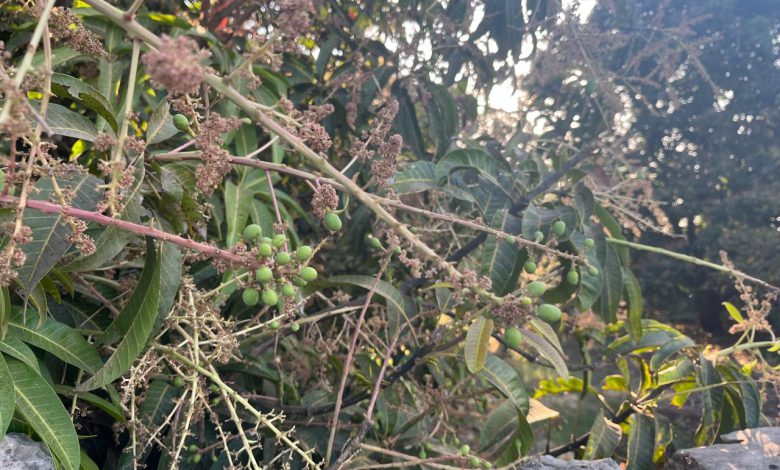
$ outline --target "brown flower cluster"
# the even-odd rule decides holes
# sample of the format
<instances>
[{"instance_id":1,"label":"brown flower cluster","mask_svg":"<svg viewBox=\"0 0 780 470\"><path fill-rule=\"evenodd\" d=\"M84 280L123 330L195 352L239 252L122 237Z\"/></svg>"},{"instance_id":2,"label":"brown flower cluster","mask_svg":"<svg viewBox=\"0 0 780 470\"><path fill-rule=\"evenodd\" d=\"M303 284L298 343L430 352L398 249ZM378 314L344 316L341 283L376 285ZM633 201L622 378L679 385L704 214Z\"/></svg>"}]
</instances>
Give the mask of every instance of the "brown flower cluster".
<instances>
[{"instance_id":1,"label":"brown flower cluster","mask_svg":"<svg viewBox=\"0 0 780 470\"><path fill-rule=\"evenodd\" d=\"M314 215L322 219L326 213L334 211L338 207L339 199L335 188L329 184L322 184L315 189L312 200L312 208Z\"/></svg>"},{"instance_id":2,"label":"brown flower cluster","mask_svg":"<svg viewBox=\"0 0 780 470\"><path fill-rule=\"evenodd\" d=\"M85 233L88 225L82 220L65 216L66 219L71 226L71 233L66 236L66 240L70 243L74 244L79 251L84 255L89 255L95 252L96 248L94 239Z\"/></svg>"},{"instance_id":3,"label":"brown flower cluster","mask_svg":"<svg viewBox=\"0 0 780 470\"><path fill-rule=\"evenodd\" d=\"M354 143L350 151L350 155L362 163L371 160L371 167L372 177L370 183L386 187L389 179L395 176L397 159L403 145L403 139L399 134L395 134L386 140L393 121L399 110L399 105L396 100L392 100L377 113L372 130L363 134L362 138Z\"/></svg>"},{"instance_id":4,"label":"brown flower cluster","mask_svg":"<svg viewBox=\"0 0 780 470\"><path fill-rule=\"evenodd\" d=\"M18 274L13 268L23 266L26 260L26 254L18 246L32 241L32 231L30 227L26 226L21 226L19 231L11 236L11 240L0 253L0 286L6 286L12 282L16 278ZM5 230L9 233L13 233L14 229L14 224L8 224Z\"/></svg>"},{"instance_id":5,"label":"brown flower cluster","mask_svg":"<svg viewBox=\"0 0 780 470\"><path fill-rule=\"evenodd\" d=\"M236 129L242 124L241 120L235 117L225 118L215 113L210 113L208 118L201 126L195 142L196 147L201 151L201 161L196 170L198 190L205 194L211 194L231 170L230 160L231 156L222 146L224 142L222 135Z\"/></svg>"},{"instance_id":6,"label":"brown flower cluster","mask_svg":"<svg viewBox=\"0 0 780 470\"><path fill-rule=\"evenodd\" d=\"M186 36L179 36L172 38L164 34L161 38L161 45L158 50L145 53L142 59L147 71L156 85L176 95L182 95L196 93L205 75L209 69L203 62L211 56L210 51L199 48L195 40Z\"/></svg>"},{"instance_id":7,"label":"brown flower cluster","mask_svg":"<svg viewBox=\"0 0 780 470\"><path fill-rule=\"evenodd\" d=\"M27 135L30 131L30 124L27 118L29 111L26 100L25 93L16 87L5 62L11 58L10 52L6 51L4 42L0 41L0 97L12 104L8 118L0 126L0 134L4 133L10 135Z\"/></svg>"},{"instance_id":8,"label":"brown flower cluster","mask_svg":"<svg viewBox=\"0 0 780 470\"><path fill-rule=\"evenodd\" d=\"M109 134L105 133L101 133L97 135L94 141L94 147L96 151L101 152L107 152L111 150L116 143L116 139Z\"/></svg>"},{"instance_id":9,"label":"brown flower cluster","mask_svg":"<svg viewBox=\"0 0 780 470\"><path fill-rule=\"evenodd\" d=\"M102 56L106 54L104 47L98 38L84 27L80 19L68 9L63 7L54 7L51 11L49 21L49 25L52 38L59 41L63 41L67 46L85 55Z\"/></svg>"},{"instance_id":10,"label":"brown flower cluster","mask_svg":"<svg viewBox=\"0 0 780 470\"><path fill-rule=\"evenodd\" d=\"M315 9L312 0L287 0L279 2L280 10L276 20L277 31L281 34L282 45L285 50L293 51L299 37L310 28L311 22L311 15L315 13Z\"/></svg>"},{"instance_id":11,"label":"brown flower cluster","mask_svg":"<svg viewBox=\"0 0 780 470\"><path fill-rule=\"evenodd\" d=\"M279 103L280 107L289 114L292 119L297 122L298 128L292 123L286 124L289 130L296 133L310 148L319 153L328 151L332 144L330 137L324 127L318 123L334 111L333 105L327 104L316 106L312 106L308 109L304 111L294 109L293 103L286 98L282 98Z\"/></svg>"}]
</instances>

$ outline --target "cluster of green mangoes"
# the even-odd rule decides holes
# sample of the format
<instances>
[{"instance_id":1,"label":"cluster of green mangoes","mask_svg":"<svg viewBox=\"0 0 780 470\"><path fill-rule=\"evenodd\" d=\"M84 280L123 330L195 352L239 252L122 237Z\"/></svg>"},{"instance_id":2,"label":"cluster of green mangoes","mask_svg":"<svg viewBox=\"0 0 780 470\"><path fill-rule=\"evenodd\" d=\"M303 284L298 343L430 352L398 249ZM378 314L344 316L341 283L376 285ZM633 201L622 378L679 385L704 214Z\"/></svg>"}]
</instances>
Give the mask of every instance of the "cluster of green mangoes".
<instances>
[{"instance_id":1,"label":"cluster of green mangoes","mask_svg":"<svg viewBox=\"0 0 780 470\"><path fill-rule=\"evenodd\" d=\"M261 226L255 224L250 224L244 230L242 235L246 242L254 245L260 258L267 260L267 264L258 268L254 274L254 280L259 288L247 287L242 291L242 301L249 306L255 306L261 302L267 306L276 306L282 297L293 298L298 292L298 288L316 280L318 276L317 269L306 265L313 254L313 249L307 245L301 245L292 253L285 251L287 240L284 234L276 234L272 237L264 237ZM274 329L280 326L272 323L270 327Z\"/></svg>"},{"instance_id":2,"label":"cluster of green mangoes","mask_svg":"<svg viewBox=\"0 0 780 470\"><path fill-rule=\"evenodd\" d=\"M469 457L469 463L474 468L478 468L491 469L493 466L491 462L482 459L476 455L469 455L471 450L469 444L461 444L460 440L455 435L452 444L459 446L458 451L458 455L462 457ZM425 442L421 447L418 456L421 459L428 459L428 453L434 451L434 446L429 442ZM441 442L445 445L449 444L446 439L446 437L442 437Z\"/></svg>"}]
</instances>

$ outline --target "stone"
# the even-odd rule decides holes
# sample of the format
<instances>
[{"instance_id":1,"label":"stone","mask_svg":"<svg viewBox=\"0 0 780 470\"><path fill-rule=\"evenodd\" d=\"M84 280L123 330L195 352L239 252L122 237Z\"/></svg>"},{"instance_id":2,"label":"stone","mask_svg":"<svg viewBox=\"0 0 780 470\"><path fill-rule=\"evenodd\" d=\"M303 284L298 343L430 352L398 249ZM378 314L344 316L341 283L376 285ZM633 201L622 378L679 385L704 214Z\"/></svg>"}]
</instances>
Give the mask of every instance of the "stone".
<instances>
[{"instance_id":1,"label":"stone","mask_svg":"<svg viewBox=\"0 0 780 470\"><path fill-rule=\"evenodd\" d=\"M738 431L720 436L724 443L705 447L680 450L675 453L665 469L668 470L780 470L780 427L764 427Z\"/></svg>"},{"instance_id":2,"label":"stone","mask_svg":"<svg viewBox=\"0 0 780 470\"><path fill-rule=\"evenodd\" d=\"M620 466L612 459L604 459L588 461L578 460L565 461L548 455L536 457L523 462L517 469L520 470L620 470Z\"/></svg>"},{"instance_id":3,"label":"stone","mask_svg":"<svg viewBox=\"0 0 780 470\"><path fill-rule=\"evenodd\" d=\"M0 469L7 470L55 470L53 458L46 447L43 443L34 441L24 434L12 433L7 433L0 443Z\"/></svg>"}]
</instances>

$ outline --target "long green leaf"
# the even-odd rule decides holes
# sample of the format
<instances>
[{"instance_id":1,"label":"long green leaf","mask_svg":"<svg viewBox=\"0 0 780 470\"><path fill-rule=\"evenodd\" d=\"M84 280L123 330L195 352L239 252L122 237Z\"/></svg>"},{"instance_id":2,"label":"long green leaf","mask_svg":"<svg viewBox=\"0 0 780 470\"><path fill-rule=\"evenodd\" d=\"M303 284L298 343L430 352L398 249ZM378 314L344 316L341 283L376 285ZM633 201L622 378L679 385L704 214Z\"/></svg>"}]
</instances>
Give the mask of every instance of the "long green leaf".
<instances>
[{"instance_id":1,"label":"long green leaf","mask_svg":"<svg viewBox=\"0 0 780 470\"><path fill-rule=\"evenodd\" d=\"M518 411L512 400L506 400L492 410L480 431L479 450L483 452L492 446L506 439L516 431L517 427Z\"/></svg>"},{"instance_id":2,"label":"long green leaf","mask_svg":"<svg viewBox=\"0 0 780 470\"><path fill-rule=\"evenodd\" d=\"M502 296L516 289L520 273L527 257L526 252L519 249L516 243L511 245L505 241L500 241L494 236L488 236L481 257L481 269L483 274L489 275L492 285L492 289L497 295ZM495 213L490 223L491 227L513 234L520 233L521 219L510 214L508 210L504 209Z\"/></svg>"},{"instance_id":3,"label":"long green leaf","mask_svg":"<svg viewBox=\"0 0 780 470\"><path fill-rule=\"evenodd\" d=\"M603 277L602 290L596 306L603 320L608 323L613 323L617 321L616 314L623 291L623 282L622 267L618 253L612 244L608 244L603 241L603 237L600 242L597 238L597 244L605 243L604 252L604 258L600 260L603 267Z\"/></svg>"},{"instance_id":4,"label":"long green leaf","mask_svg":"<svg viewBox=\"0 0 780 470\"><path fill-rule=\"evenodd\" d=\"M173 119L170 113L170 103L168 99L162 99L155 108L150 117L146 132L146 144L154 144L162 142L174 136L180 132L173 123Z\"/></svg>"},{"instance_id":5,"label":"long green leaf","mask_svg":"<svg viewBox=\"0 0 780 470\"><path fill-rule=\"evenodd\" d=\"M480 376L492 384L503 394L513 402L516 407L520 410L523 416L527 415L529 408L529 397L517 373L511 366L501 359L493 355L489 355L482 370L479 372Z\"/></svg>"},{"instance_id":6,"label":"long green leaf","mask_svg":"<svg viewBox=\"0 0 780 470\"><path fill-rule=\"evenodd\" d=\"M622 268L623 284L628 302L628 320L626 324L627 331L635 341L641 340L643 331L642 328L643 300L640 287L638 282L632 271L627 268Z\"/></svg>"},{"instance_id":7,"label":"long green leaf","mask_svg":"<svg viewBox=\"0 0 780 470\"><path fill-rule=\"evenodd\" d=\"M71 233L71 228L60 213L50 214L33 210L26 210L24 217L24 223L32 229L32 242L23 245L23 249L27 257L24 265L18 269L18 281L23 288L22 295L26 297L30 294L40 281L61 258L65 255L72 243L65 238ZM64 178L58 178L58 185L61 189L69 185L74 196L71 202L72 207L90 211L95 209L102 196L98 188L102 181L90 175L84 175L72 180ZM53 194L54 190L51 179L43 176L36 184L36 191L31 192L30 198L37 200L47 200Z\"/></svg>"},{"instance_id":8,"label":"long green leaf","mask_svg":"<svg viewBox=\"0 0 780 470\"><path fill-rule=\"evenodd\" d=\"M83 140L93 142L98 135L98 131L94 123L82 115L56 103L49 103L46 115L46 123L53 134L65 136Z\"/></svg>"},{"instance_id":9,"label":"long green leaf","mask_svg":"<svg viewBox=\"0 0 780 470\"><path fill-rule=\"evenodd\" d=\"M109 123L115 133L118 127L113 108L106 98L96 89L90 85L79 79L71 76L59 73L53 73L51 77L52 85L51 89L54 94L62 98L71 98L88 108L94 111Z\"/></svg>"},{"instance_id":10,"label":"long green leaf","mask_svg":"<svg viewBox=\"0 0 780 470\"><path fill-rule=\"evenodd\" d=\"M254 194L245 187L242 178L237 185L231 181L226 181L224 186L225 214L227 224L226 247L232 247L237 243L247 222Z\"/></svg>"},{"instance_id":11,"label":"long green leaf","mask_svg":"<svg viewBox=\"0 0 780 470\"><path fill-rule=\"evenodd\" d=\"M590 429L588 441L582 458L585 460L591 460L611 457L613 453L619 444L622 436L622 432L620 426L606 419L602 410L600 410L596 416Z\"/></svg>"},{"instance_id":12,"label":"long green leaf","mask_svg":"<svg viewBox=\"0 0 780 470\"><path fill-rule=\"evenodd\" d=\"M16 398L11 373L2 354L0 354L0 440L1 442L13 416L14 410L14 405Z\"/></svg>"},{"instance_id":13,"label":"long green leaf","mask_svg":"<svg viewBox=\"0 0 780 470\"><path fill-rule=\"evenodd\" d=\"M46 444L65 470L78 470L80 465L80 450L78 438L69 414L52 388L38 373L28 367L23 363L12 358L5 358L12 378L16 396L16 407L19 412Z\"/></svg>"},{"instance_id":14,"label":"long green leaf","mask_svg":"<svg viewBox=\"0 0 780 470\"><path fill-rule=\"evenodd\" d=\"M686 336L679 336L663 344L658 351L654 353L650 360L649 365L651 370L656 371L663 366L667 359L679 351L685 348L694 346L695 342L690 338Z\"/></svg>"},{"instance_id":15,"label":"long green leaf","mask_svg":"<svg viewBox=\"0 0 780 470\"><path fill-rule=\"evenodd\" d=\"M480 314L471 324L467 332L464 348L464 353L467 366L471 373L478 373L483 367L487 358L489 342L491 338L494 324L493 320Z\"/></svg>"},{"instance_id":16,"label":"long green leaf","mask_svg":"<svg viewBox=\"0 0 780 470\"><path fill-rule=\"evenodd\" d=\"M38 316L35 312L29 310L24 313L20 311L15 312L9 327L9 334L27 343L44 350L50 353L62 361L80 368L90 373L95 373L102 365L102 360L93 346L86 341L80 333L68 326L49 317L40 322Z\"/></svg>"},{"instance_id":17,"label":"long green leaf","mask_svg":"<svg viewBox=\"0 0 780 470\"><path fill-rule=\"evenodd\" d=\"M12 315L12 309L10 301L10 295L9 291L7 287L2 287L0 290L0 341L6 336L8 328L8 324Z\"/></svg>"},{"instance_id":18,"label":"long green leaf","mask_svg":"<svg viewBox=\"0 0 780 470\"><path fill-rule=\"evenodd\" d=\"M561 353L555 346L545 339L528 330L523 330L523 339L524 343L529 345L533 348L543 357L552 364L558 374L559 375L564 378L569 378L569 373L565 361Z\"/></svg>"},{"instance_id":19,"label":"long green leaf","mask_svg":"<svg viewBox=\"0 0 780 470\"><path fill-rule=\"evenodd\" d=\"M86 402L105 412L119 422L125 422L126 420L122 411L121 407L90 392L81 392L77 393L78 399ZM53 388L57 394L72 397L77 394L72 387L65 385L55 384Z\"/></svg>"},{"instance_id":20,"label":"long green leaf","mask_svg":"<svg viewBox=\"0 0 780 470\"><path fill-rule=\"evenodd\" d=\"M393 184L393 188L398 195L420 192L432 189L436 189L438 185L436 181L435 166L433 163L426 161L418 161L410 164L402 171L396 174L395 179Z\"/></svg>"},{"instance_id":21,"label":"long green leaf","mask_svg":"<svg viewBox=\"0 0 780 470\"><path fill-rule=\"evenodd\" d=\"M152 271L152 276L143 276L126 306L114 322L123 321L115 330L124 332L124 336L111 357L97 373L79 386L79 391L89 391L106 385L124 374L144 349L156 322L160 300L162 269L162 263L158 261L153 242L148 240L147 257L144 269L144 274L148 271ZM129 323L125 331L124 325Z\"/></svg>"},{"instance_id":22,"label":"long green leaf","mask_svg":"<svg viewBox=\"0 0 780 470\"><path fill-rule=\"evenodd\" d=\"M653 468L653 456L655 439L654 424L653 419L640 413L632 415L629 419L629 427L627 451L627 463L626 470L649 470Z\"/></svg>"},{"instance_id":23,"label":"long green leaf","mask_svg":"<svg viewBox=\"0 0 780 470\"><path fill-rule=\"evenodd\" d=\"M24 363L29 367L37 372L40 372L38 361L34 353L30 347L18 338L13 335L7 335L4 339L0 340L0 352L4 353Z\"/></svg>"}]
</instances>

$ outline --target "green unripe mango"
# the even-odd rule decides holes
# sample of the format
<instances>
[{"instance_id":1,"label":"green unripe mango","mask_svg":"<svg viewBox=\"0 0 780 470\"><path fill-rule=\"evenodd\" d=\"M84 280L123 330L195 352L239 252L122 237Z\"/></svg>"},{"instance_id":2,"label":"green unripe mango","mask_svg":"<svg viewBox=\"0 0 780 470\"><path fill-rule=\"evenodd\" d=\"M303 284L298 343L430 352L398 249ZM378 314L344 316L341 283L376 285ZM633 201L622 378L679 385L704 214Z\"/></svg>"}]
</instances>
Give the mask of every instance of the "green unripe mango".
<instances>
[{"instance_id":1,"label":"green unripe mango","mask_svg":"<svg viewBox=\"0 0 780 470\"><path fill-rule=\"evenodd\" d=\"M550 323L554 323L560 320L562 315L561 310L557 307L553 305L549 304L543 304L539 306L537 312L539 317L546 322Z\"/></svg>"},{"instance_id":2,"label":"green unripe mango","mask_svg":"<svg viewBox=\"0 0 780 470\"><path fill-rule=\"evenodd\" d=\"M270 282L273 278L273 271L268 267L264 266L256 270L255 277L258 282L265 283Z\"/></svg>"},{"instance_id":3,"label":"green unripe mango","mask_svg":"<svg viewBox=\"0 0 780 470\"><path fill-rule=\"evenodd\" d=\"M532 274L536 272L537 268L537 266L535 262L531 261L527 261L524 265L524 269L526 273Z\"/></svg>"},{"instance_id":4,"label":"green unripe mango","mask_svg":"<svg viewBox=\"0 0 780 470\"><path fill-rule=\"evenodd\" d=\"M491 462L483 461L482 464L483 468L487 469L491 469L493 466Z\"/></svg>"},{"instance_id":5,"label":"green unripe mango","mask_svg":"<svg viewBox=\"0 0 780 470\"><path fill-rule=\"evenodd\" d=\"M202 455L200 454L195 454L192 458L192 462L196 464L200 462L202 458Z\"/></svg>"},{"instance_id":6,"label":"green unripe mango","mask_svg":"<svg viewBox=\"0 0 780 470\"><path fill-rule=\"evenodd\" d=\"M425 450L421 448L418 454L418 458L421 459L427 459L427 454Z\"/></svg>"},{"instance_id":7,"label":"green unripe mango","mask_svg":"<svg viewBox=\"0 0 780 470\"><path fill-rule=\"evenodd\" d=\"M276 234L272 239L272 243L273 247L278 248L280 248L284 246L286 242L286 237L282 234Z\"/></svg>"},{"instance_id":8,"label":"green unripe mango","mask_svg":"<svg viewBox=\"0 0 780 470\"><path fill-rule=\"evenodd\" d=\"M518 328L514 327L510 327L505 330L504 337L505 341L511 348L516 349L520 346L522 338L522 333Z\"/></svg>"},{"instance_id":9,"label":"green unripe mango","mask_svg":"<svg viewBox=\"0 0 780 470\"><path fill-rule=\"evenodd\" d=\"M262 294L262 299L264 304L268 306L275 306L278 302L278 295L276 291L272 289L266 289Z\"/></svg>"},{"instance_id":10,"label":"green unripe mango","mask_svg":"<svg viewBox=\"0 0 780 470\"><path fill-rule=\"evenodd\" d=\"M342 222L338 214L330 212L324 215L323 224L329 231L334 232L341 230L342 226Z\"/></svg>"},{"instance_id":11,"label":"green unripe mango","mask_svg":"<svg viewBox=\"0 0 780 470\"><path fill-rule=\"evenodd\" d=\"M539 297L543 295L546 290L546 286L543 282L539 281L535 281L527 284L526 290L530 296L535 297Z\"/></svg>"},{"instance_id":12,"label":"green unripe mango","mask_svg":"<svg viewBox=\"0 0 780 470\"><path fill-rule=\"evenodd\" d=\"M505 238L505 242L509 245L511 246L515 245L516 242L515 237L511 236L509 236Z\"/></svg>"},{"instance_id":13,"label":"green unripe mango","mask_svg":"<svg viewBox=\"0 0 780 470\"><path fill-rule=\"evenodd\" d=\"M311 258L313 251L311 247L307 245L303 245L298 247L296 251L296 258L300 261L304 262Z\"/></svg>"},{"instance_id":14,"label":"green unripe mango","mask_svg":"<svg viewBox=\"0 0 780 470\"><path fill-rule=\"evenodd\" d=\"M291 331L296 332L298 332L300 329L300 324L298 323L293 323L290 327Z\"/></svg>"},{"instance_id":15,"label":"green unripe mango","mask_svg":"<svg viewBox=\"0 0 780 470\"><path fill-rule=\"evenodd\" d=\"M577 285L579 282L579 275L577 271L576 270L572 270L567 273L566 278L567 282L572 285Z\"/></svg>"},{"instance_id":16,"label":"green unripe mango","mask_svg":"<svg viewBox=\"0 0 780 470\"><path fill-rule=\"evenodd\" d=\"M251 224L246 226L243 232L243 238L246 240L256 240L262 236L262 229L259 225L255 224Z\"/></svg>"},{"instance_id":17,"label":"green unripe mango","mask_svg":"<svg viewBox=\"0 0 780 470\"><path fill-rule=\"evenodd\" d=\"M479 457L475 456L472 456L470 459L470 463L472 467L479 468L480 466L480 461Z\"/></svg>"},{"instance_id":18,"label":"green unripe mango","mask_svg":"<svg viewBox=\"0 0 780 470\"><path fill-rule=\"evenodd\" d=\"M308 266L303 268L300 272L300 278L307 282L311 282L317 279L318 274L315 268Z\"/></svg>"},{"instance_id":19,"label":"green unripe mango","mask_svg":"<svg viewBox=\"0 0 780 470\"><path fill-rule=\"evenodd\" d=\"M533 301L530 297L524 296L520 299L521 304L526 306L530 306L533 302Z\"/></svg>"},{"instance_id":20,"label":"green unripe mango","mask_svg":"<svg viewBox=\"0 0 780 470\"><path fill-rule=\"evenodd\" d=\"M594 240L591 238L586 238L583 243L585 248L589 249L593 247L594 245Z\"/></svg>"},{"instance_id":21,"label":"green unripe mango","mask_svg":"<svg viewBox=\"0 0 780 470\"><path fill-rule=\"evenodd\" d=\"M273 330L278 330L280 327L281 326L279 321L277 320L272 320L269 325L270 329Z\"/></svg>"},{"instance_id":22,"label":"green unripe mango","mask_svg":"<svg viewBox=\"0 0 780 470\"><path fill-rule=\"evenodd\" d=\"M291 257L289 253L283 252L278 252L276 256L276 261L278 265L283 266L287 265L291 260Z\"/></svg>"},{"instance_id":23,"label":"green unripe mango","mask_svg":"<svg viewBox=\"0 0 780 470\"><path fill-rule=\"evenodd\" d=\"M294 284L299 287L303 287L307 285L307 281L306 281L300 277L296 277L293 281Z\"/></svg>"},{"instance_id":24,"label":"green unripe mango","mask_svg":"<svg viewBox=\"0 0 780 470\"><path fill-rule=\"evenodd\" d=\"M258 247L258 253L263 257L269 257L273 254L273 250L270 244L266 243L261 243Z\"/></svg>"},{"instance_id":25,"label":"green unripe mango","mask_svg":"<svg viewBox=\"0 0 780 470\"><path fill-rule=\"evenodd\" d=\"M559 236L563 235L566 229L566 225L564 221L559 220L552 224L551 230L554 235Z\"/></svg>"},{"instance_id":26,"label":"green unripe mango","mask_svg":"<svg viewBox=\"0 0 780 470\"><path fill-rule=\"evenodd\" d=\"M281 289L281 292L282 296L288 297L292 297L295 295L296 291L295 287L293 285L289 284L284 284Z\"/></svg>"},{"instance_id":27,"label":"green unripe mango","mask_svg":"<svg viewBox=\"0 0 780 470\"><path fill-rule=\"evenodd\" d=\"M590 266L588 269L588 273L592 276L596 276L599 274L599 270L595 267L594 266Z\"/></svg>"},{"instance_id":28,"label":"green unripe mango","mask_svg":"<svg viewBox=\"0 0 780 470\"><path fill-rule=\"evenodd\" d=\"M375 237L370 237L369 242L370 246L375 249L380 249L382 248L382 244L380 240L379 239Z\"/></svg>"},{"instance_id":29,"label":"green unripe mango","mask_svg":"<svg viewBox=\"0 0 780 470\"><path fill-rule=\"evenodd\" d=\"M176 376L173 382L174 387L180 388L184 386L185 382L183 378L179 376Z\"/></svg>"},{"instance_id":30,"label":"green unripe mango","mask_svg":"<svg viewBox=\"0 0 780 470\"><path fill-rule=\"evenodd\" d=\"M242 295L242 299L244 303L248 306L253 306L258 304L260 295L256 289L251 288L243 289Z\"/></svg>"},{"instance_id":31,"label":"green unripe mango","mask_svg":"<svg viewBox=\"0 0 780 470\"><path fill-rule=\"evenodd\" d=\"M459 449L459 451L460 455L465 456L470 452L470 446L466 444L463 444Z\"/></svg>"},{"instance_id":32,"label":"green unripe mango","mask_svg":"<svg viewBox=\"0 0 780 470\"><path fill-rule=\"evenodd\" d=\"M188 447L188 451L191 453L194 453L198 451L199 449L197 445L193 444L192 444Z\"/></svg>"},{"instance_id":33,"label":"green unripe mango","mask_svg":"<svg viewBox=\"0 0 780 470\"><path fill-rule=\"evenodd\" d=\"M189 121L185 115L181 114L175 114L173 117L173 123L176 128L181 131L188 132L190 129L190 125Z\"/></svg>"},{"instance_id":34,"label":"green unripe mango","mask_svg":"<svg viewBox=\"0 0 780 470\"><path fill-rule=\"evenodd\" d=\"M534 235L534 238L537 243L541 242L544 240L544 236L543 232L539 231L536 231Z\"/></svg>"}]
</instances>

